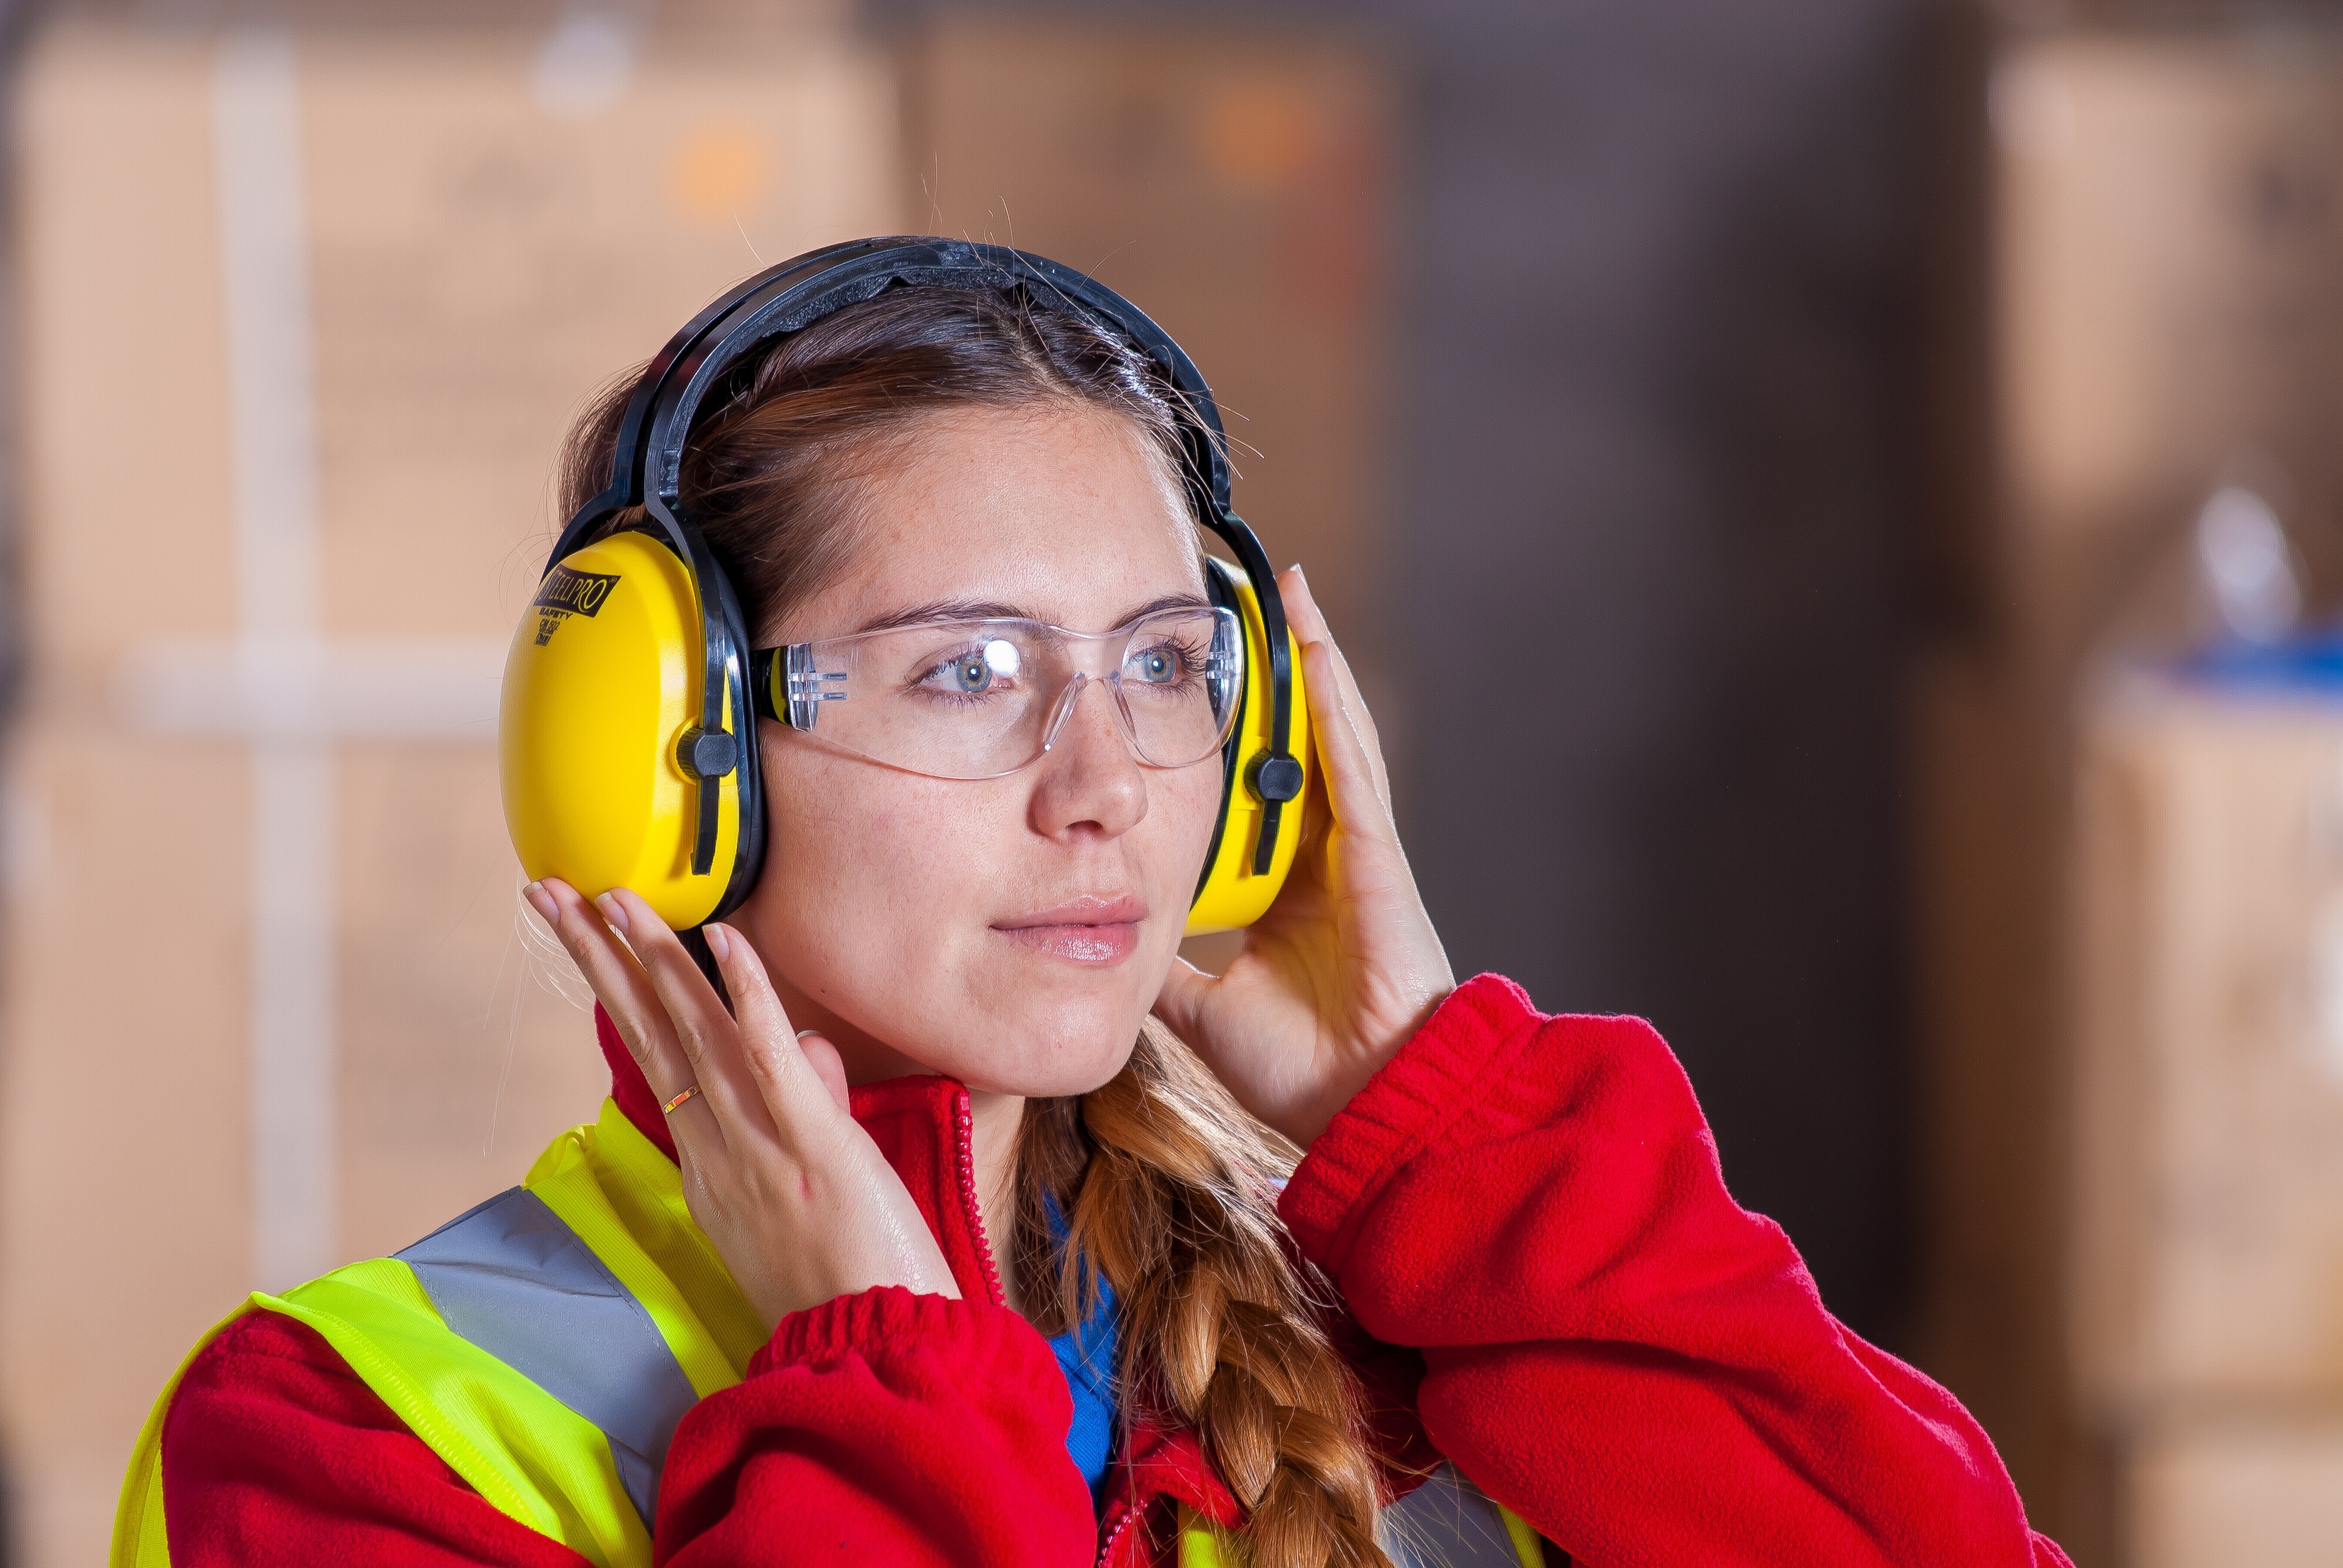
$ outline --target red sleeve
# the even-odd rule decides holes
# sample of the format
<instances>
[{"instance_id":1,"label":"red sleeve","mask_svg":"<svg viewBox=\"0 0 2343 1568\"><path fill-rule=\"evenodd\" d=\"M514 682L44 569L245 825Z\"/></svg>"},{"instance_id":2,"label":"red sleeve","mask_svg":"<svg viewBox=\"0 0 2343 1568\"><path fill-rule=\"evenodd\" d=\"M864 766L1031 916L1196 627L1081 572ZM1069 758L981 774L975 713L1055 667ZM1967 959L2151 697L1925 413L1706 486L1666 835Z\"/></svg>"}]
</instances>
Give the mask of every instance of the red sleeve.
<instances>
[{"instance_id":1,"label":"red sleeve","mask_svg":"<svg viewBox=\"0 0 2343 1568\"><path fill-rule=\"evenodd\" d=\"M699 1402L679 1423L662 1477L655 1561L680 1568L853 1563L940 1568L1013 1562L1039 1568L1088 1568L1099 1551L1091 1493L1064 1447L1073 1411L1065 1381L1047 1343L1023 1318L1003 1307L882 1287L787 1317L739 1384Z\"/></svg>"},{"instance_id":2,"label":"red sleeve","mask_svg":"<svg viewBox=\"0 0 2343 1568\"><path fill-rule=\"evenodd\" d=\"M1579 1560L1602 1564L1810 1563L2028 1568L2067 1563L2056 1545L2028 1529L2017 1494L1982 1429L1947 1392L1836 1323L1782 1230L1731 1201L1689 1082L1658 1036L1641 1020L1538 1015L1511 981L1485 975L1460 989L1321 1135L1282 1197L1281 1211L1306 1253L1327 1269L1368 1333L1424 1352L1418 1408L1430 1439L1470 1477Z\"/></svg>"},{"instance_id":3,"label":"red sleeve","mask_svg":"<svg viewBox=\"0 0 2343 1568\"><path fill-rule=\"evenodd\" d=\"M480 1568L584 1568L585 1560L552 1539L507 1516L480 1496L398 1419L314 1329L281 1314L253 1311L220 1334L189 1365L173 1397L161 1435L165 1516L173 1568L247 1568L259 1564L360 1563Z\"/></svg>"}]
</instances>

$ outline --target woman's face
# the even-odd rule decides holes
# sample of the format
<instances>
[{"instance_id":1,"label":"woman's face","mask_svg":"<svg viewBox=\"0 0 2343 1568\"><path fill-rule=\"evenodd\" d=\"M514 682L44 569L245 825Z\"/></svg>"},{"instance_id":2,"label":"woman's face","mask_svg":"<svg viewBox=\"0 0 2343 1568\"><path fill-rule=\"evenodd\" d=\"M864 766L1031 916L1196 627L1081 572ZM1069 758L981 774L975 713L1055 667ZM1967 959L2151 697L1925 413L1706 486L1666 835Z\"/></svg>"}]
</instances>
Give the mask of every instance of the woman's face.
<instances>
[{"instance_id":1,"label":"woman's face","mask_svg":"<svg viewBox=\"0 0 2343 1568\"><path fill-rule=\"evenodd\" d=\"M981 1091L1047 1097L1087 1092L1118 1072L1173 960L1219 803L1220 758L1172 770L1141 765L1121 738L1105 689L1085 688L1050 751L1021 772L980 782L929 779L837 752L771 723L761 730L770 837L762 880L733 920L761 953L794 1023L830 1036L855 1082L932 1070ZM932 416L886 453L858 498L855 548L843 572L759 638L775 643L845 636L923 606L986 605L981 614L1030 618L1085 633L1110 630L1167 598L1204 598L1193 528L1174 479L1128 419L1070 403L1019 411L967 410Z\"/></svg>"}]
</instances>

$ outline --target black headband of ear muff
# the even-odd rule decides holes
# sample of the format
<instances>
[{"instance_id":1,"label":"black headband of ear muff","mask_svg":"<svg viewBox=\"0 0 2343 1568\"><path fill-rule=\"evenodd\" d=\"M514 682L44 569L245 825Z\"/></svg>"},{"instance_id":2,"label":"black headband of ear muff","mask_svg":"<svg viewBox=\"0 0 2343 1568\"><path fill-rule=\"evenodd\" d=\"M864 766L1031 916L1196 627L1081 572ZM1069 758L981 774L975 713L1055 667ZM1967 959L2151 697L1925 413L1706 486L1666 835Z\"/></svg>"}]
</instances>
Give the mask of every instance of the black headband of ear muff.
<instances>
[{"instance_id":1,"label":"black headband of ear muff","mask_svg":"<svg viewBox=\"0 0 2343 1568\"><path fill-rule=\"evenodd\" d=\"M1245 781L1265 803L1253 874L1268 874L1277 839L1282 804L1298 795L1303 772L1290 750L1292 682L1286 619L1272 569L1253 531L1232 509L1223 431L1212 392L1187 354L1146 315L1110 288L1061 263L1003 246L928 236L870 238L813 251L755 275L706 307L670 339L640 377L620 422L609 485L571 518L548 561L548 572L624 508L641 506L699 583L706 663L700 720L681 740L678 759L696 780L711 781L741 768L744 784L755 777L755 760L742 741L752 720L746 686L747 647L736 646L732 628L741 622L731 588L680 500L680 471L690 428L703 402L747 357L847 306L870 299L889 287L930 285L989 287L1018 296L1033 309L1074 308L1119 331L1149 356L1180 395L1186 487L1197 518L1227 545L1254 588L1267 639L1272 702L1268 749L1247 765ZM761 856L762 814L743 789L735 881L753 877ZM717 791L700 783L692 869L702 876L712 867L718 829ZM728 700L741 734L727 729ZM747 889L727 890L726 907Z\"/></svg>"}]
</instances>

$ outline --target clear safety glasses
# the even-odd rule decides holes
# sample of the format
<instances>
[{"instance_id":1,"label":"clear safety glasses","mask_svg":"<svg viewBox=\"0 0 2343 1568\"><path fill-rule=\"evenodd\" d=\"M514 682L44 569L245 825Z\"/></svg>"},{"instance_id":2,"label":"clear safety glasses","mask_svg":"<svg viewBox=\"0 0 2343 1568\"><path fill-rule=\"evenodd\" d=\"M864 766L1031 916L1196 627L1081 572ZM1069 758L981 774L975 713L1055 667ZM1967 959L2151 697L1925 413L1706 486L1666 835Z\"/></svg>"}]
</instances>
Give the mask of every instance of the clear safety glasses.
<instances>
[{"instance_id":1,"label":"clear safety glasses","mask_svg":"<svg viewBox=\"0 0 2343 1568\"><path fill-rule=\"evenodd\" d=\"M1185 608L1151 613L1111 632L1081 633L1031 619L990 619L930 622L759 651L754 668L759 711L823 742L890 766L941 779L976 780L1012 774L1035 761L1051 747L1087 686L1099 684L1125 740L1142 763L1175 769L1202 761L1222 749L1234 723L1244 674L1242 638L1237 614L1223 608Z\"/></svg>"}]
</instances>

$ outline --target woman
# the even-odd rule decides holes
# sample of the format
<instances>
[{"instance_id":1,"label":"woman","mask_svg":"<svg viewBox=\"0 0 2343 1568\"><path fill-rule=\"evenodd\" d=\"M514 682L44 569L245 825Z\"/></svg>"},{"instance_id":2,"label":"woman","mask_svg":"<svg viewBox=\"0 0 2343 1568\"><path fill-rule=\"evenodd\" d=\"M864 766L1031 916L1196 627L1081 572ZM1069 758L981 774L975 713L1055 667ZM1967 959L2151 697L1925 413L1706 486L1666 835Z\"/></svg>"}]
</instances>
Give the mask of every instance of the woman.
<instances>
[{"instance_id":1,"label":"woman","mask_svg":"<svg viewBox=\"0 0 2343 1568\"><path fill-rule=\"evenodd\" d=\"M527 894L596 990L613 1102L531 1173L567 1231L498 1199L402 1255L412 1277L367 1263L229 1320L165 1394L145 1471L135 1462L116 1557L189 1565L266 1562L1111 1563L1248 1562L1263 1568L1417 1562L2054 1564L1982 1432L1946 1392L1835 1324L1780 1230L1731 1202L1689 1085L1640 1020L1541 1015L1503 979L1455 983L1395 835L1375 729L1297 567L1280 584L1299 639L1318 758L1295 871L1222 977L1198 973L1176 951L1221 799L1217 758L1150 756L1121 689L1070 680L1022 765L986 779L937 778L776 725L762 731L768 869L735 915L703 930L727 997L640 897L539 881ZM920 637L979 618L1037 622L1135 681L1176 680L1192 649L1175 628L1211 613L1181 466L1182 409L1147 357L1081 312L1030 310L987 288L926 286L880 294L779 341L690 431L682 492L737 587L759 646ZM524 1320L448 1282L505 1279L458 1244L489 1214L503 1240L592 1230L559 1182L584 1179L642 1246L573 1277L619 1348L634 1311L677 1354L667 1415L579 1395L606 1342ZM906 689L940 714L1035 678L985 648L924 668ZM346 1332L327 1287L346 1279L408 1303L418 1350ZM567 465L573 508L609 469L627 387L580 422ZM570 1447L525 1430L532 1409L586 1435Z\"/></svg>"}]
</instances>

